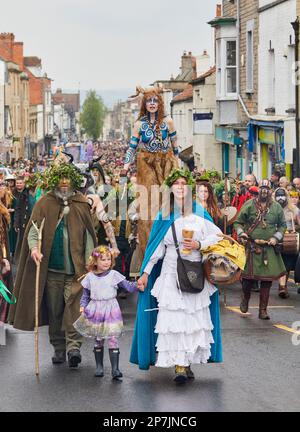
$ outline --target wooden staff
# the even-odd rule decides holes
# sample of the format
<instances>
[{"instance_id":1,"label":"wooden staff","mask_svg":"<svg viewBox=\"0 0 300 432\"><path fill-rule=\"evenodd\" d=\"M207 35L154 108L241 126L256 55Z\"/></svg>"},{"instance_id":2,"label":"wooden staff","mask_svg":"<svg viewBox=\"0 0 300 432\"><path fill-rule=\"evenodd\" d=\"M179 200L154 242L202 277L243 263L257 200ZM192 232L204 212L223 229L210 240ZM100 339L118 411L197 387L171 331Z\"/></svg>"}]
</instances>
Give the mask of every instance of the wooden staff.
<instances>
[{"instance_id":1,"label":"wooden staff","mask_svg":"<svg viewBox=\"0 0 300 432\"><path fill-rule=\"evenodd\" d=\"M39 314L38 316L39 308L39 291L40 269L40 263L39 261L36 265L36 276L35 299L35 327L34 331L35 337L35 372L36 376L39 376L39 336L38 332L39 324ZM40 255L41 253L42 239L42 234L45 222L45 218L44 217L39 229L36 224L32 221L32 223L38 234L38 251Z\"/></svg>"}]
</instances>

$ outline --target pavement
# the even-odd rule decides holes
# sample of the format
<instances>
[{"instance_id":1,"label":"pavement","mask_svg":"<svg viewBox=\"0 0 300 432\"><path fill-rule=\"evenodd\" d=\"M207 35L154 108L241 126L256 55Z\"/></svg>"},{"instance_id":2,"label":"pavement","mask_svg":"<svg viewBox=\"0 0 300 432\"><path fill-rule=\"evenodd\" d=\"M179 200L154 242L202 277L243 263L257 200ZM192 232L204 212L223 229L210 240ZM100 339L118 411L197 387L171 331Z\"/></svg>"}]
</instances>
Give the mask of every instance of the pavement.
<instances>
[{"instance_id":1,"label":"pavement","mask_svg":"<svg viewBox=\"0 0 300 432\"><path fill-rule=\"evenodd\" d=\"M300 403L300 345L292 344L292 337L300 340L300 334L293 333L293 323L298 321L300 331L300 297L295 286L290 286L291 297L287 300L279 299L276 285L271 292L269 313L272 321L262 321L258 319L258 293L252 293L250 314L242 316L239 312L240 294L240 284L226 288L226 307L224 303L223 289L220 297L224 360L222 364L195 365L193 369L197 379L184 386L178 386L173 382L174 370L153 367L148 371L142 371L128 361L134 325L136 305L136 295L129 295L126 300L120 300L125 326L125 333L120 342L120 368L124 375L123 382L112 382L107 347L105 353L105 378L94 378L95 369L92 340L85 339L82 348L82 362L76 370L70 370L66 364L53 366L51 362L52 348L48 341L47 327L40 328L40 376L37 380L34 371L34 333L17 331L8 325L6 333L6 346L0 346L0 412L29 412L216 412L299 411Z\"/></svg>"}]
</instances>

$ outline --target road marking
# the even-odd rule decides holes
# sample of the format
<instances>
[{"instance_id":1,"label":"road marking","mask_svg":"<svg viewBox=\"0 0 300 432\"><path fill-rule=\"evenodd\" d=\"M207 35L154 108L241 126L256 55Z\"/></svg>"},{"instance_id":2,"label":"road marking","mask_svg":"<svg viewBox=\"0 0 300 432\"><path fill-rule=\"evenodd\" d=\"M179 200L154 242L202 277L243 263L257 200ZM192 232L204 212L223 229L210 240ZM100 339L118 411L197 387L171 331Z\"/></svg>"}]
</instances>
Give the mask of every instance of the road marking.
<instances>
[{"instance_id":1,"label":"road marking","mask_svg":"<svg viewBox=\"0 0 300 432\"><path fill-rule=\"evenodd\" d=\"M252 314L248 313L250 312L244 313L241 312L239 307L234 307L226 306L226 310L227 308L228 310L239 314L243 316L249 315L248 316Z\"/></svg>"},{"instance_id":2,"label":"road marking","mask_svg":"<svg viewBox=\"0 0 300 432\"><path fill-rule=\"evenodd\" d=\"M236 306L225 306L226 309L230 311L241 315L244 316L248 315L249 316L252 314L248 312L247 313L243 313L240 311L240 307ZM268 306L268 309L295 309L295 306ZM251 309L259 309L259 306L252 306L248 308Z\"/></svg>"},{"instance_id":3,"label":"road marking","mask_svg":"<svg viewBox=\"0 0 300 432\"><path fill-rule=\"evenodd\" d=\"M295 309L295 306L268 306L268 309ZM259 306L251 306L253 307L249 307L249 309L259 309Z\"/></svg>"},{"instance_id":4,"label":"road marking","mask_svg":"<svg viewBox=\"0 0 300 432\"><path fill-rule=\"evenodd\" d=\"M277 324L279 325L275 325L273 326L277 328L291 333L298 334L300 335L300 331L294 329L286 326L285 325L281 325Z\"/></svg>"}]
</instances>

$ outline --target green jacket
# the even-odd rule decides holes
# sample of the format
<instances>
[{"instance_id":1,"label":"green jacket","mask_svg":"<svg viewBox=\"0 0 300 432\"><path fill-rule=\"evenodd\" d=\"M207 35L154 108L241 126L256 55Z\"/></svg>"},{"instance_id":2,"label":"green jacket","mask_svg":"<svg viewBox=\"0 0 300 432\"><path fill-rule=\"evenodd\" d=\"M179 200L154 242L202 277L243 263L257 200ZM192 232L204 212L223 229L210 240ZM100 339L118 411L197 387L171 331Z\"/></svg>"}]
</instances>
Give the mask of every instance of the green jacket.
<instances>
[{"instance_id":1,"label":"green jacket","mask_svg":"<svg viewBox=\"0 0 300 432\"><path fill-rule=\"evenodd\" d=\"M248 242L246 247L247 255L246 267L242 275L243 278L248 279L264 280L269 281L278 279L286 273L286 269L281 256L277 249L271 246L267 246L261 247L256 245L252 242ZM269 241L273 236L280 242L282 241L286 228L285 216L281 206L277 202L272 202L268 211L263 219L253 231L248 236L253 240L264 240ZM244 204L240 211L237 219L234 224L234 228L239 236L243 232L248 233L248 231L254 223L259 212L255 204L255 200L250 200Z\"/></svg>"}]
</instances>

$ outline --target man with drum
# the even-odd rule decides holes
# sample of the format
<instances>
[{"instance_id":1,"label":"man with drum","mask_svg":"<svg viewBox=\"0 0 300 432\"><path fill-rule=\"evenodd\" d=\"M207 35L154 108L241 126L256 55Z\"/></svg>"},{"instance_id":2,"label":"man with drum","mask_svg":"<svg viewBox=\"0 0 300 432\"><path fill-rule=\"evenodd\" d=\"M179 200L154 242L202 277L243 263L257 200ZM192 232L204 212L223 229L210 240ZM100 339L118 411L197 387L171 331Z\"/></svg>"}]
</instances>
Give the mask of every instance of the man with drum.
<instances>
[{"instance_id":1,"label":"man with drum","mask_svg":"<svg viewBox=\"0 0 300 432\"><path fill-rule=\"evenodd\" d=\"M283 240L282 257L288 274L279 279L279 292L278 294L280 298L285 299L289 298L289 292L288 294L287 284L290 271L295 270L295 268L299 252L299 234L297 231L300 226L300 210L296 206L292 204L287 190L283 188L278 188L275 192L274 197L276 202L280 204L284 213L287 226L287 231L284 236Z\"/></svg>"},{"instance_id":2,"label":"man with drum","mask_svg":"<svg viewBox=\"0 0 300 432\"><path fill-rule=\"evenodd\" d=\"M255 285L256 281L260 281L259 319L269 320L270 318L267 312L270 291L273 281L278 279L286 274L285 267L280 253L278 249L278 243L282 242L286 227L284 213L280 205L272 200L272 194L270 182L264 179L259 186L259 193L258 197L245 203L240 212L234 226L240 241L246 245L247 263L244 271L242 274L242 285L243 295L240 309L242 313L247 313L251 294L251 288Z\"/></svg>"}]
</instances>

